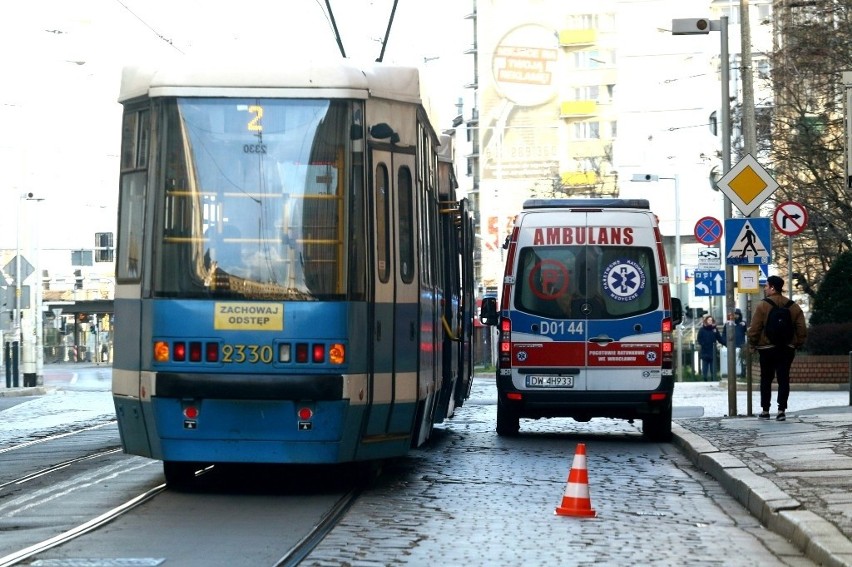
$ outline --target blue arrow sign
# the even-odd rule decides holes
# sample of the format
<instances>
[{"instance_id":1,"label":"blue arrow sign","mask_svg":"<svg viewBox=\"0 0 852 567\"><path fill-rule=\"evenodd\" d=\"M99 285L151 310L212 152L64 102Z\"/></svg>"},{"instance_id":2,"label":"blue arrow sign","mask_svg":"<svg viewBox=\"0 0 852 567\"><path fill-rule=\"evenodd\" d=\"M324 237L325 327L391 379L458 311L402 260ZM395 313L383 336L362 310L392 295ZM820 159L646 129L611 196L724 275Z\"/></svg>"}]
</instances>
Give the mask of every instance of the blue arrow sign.
<instances>
[{"instance_id":1,"label":"blue arrow sign","mask_svg":"<svg viewBox=\"0 0 852 567\"><path fill-rule=\"evenodd\" d=\"M716 296L724 296L726 291L725 280L725 272L722 270L696 270L694 273L695 289L695 297Z\"/></svg>"}]
</instances>

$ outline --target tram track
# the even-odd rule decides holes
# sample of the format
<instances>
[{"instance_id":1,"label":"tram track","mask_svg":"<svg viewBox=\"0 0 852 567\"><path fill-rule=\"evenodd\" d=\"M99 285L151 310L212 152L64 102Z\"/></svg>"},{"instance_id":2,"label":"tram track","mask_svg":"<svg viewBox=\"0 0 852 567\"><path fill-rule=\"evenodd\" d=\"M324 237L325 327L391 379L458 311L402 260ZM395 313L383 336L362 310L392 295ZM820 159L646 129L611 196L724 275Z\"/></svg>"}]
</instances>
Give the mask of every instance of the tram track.
<instances>
[{"instance_id":1,"label":"tram track","mask_svg":"<svg viewBox=\"0 0 852 567\"><path fill-rule=\"evenodd\" d=\"M164 491L168 485L163 483L92 519L62 533L12 553L0 558L0 567L9 567L58 546L78 538L120 517L153 498Z\"/></svg>"},{"instance_id":2,"label":"tram track","mask_svg":"<svg viewBox=\"0 0 852 567\"><path fill-rule=\"evenodd\" d=\"M97 424L61 433L48 435L27 441L14 444L6 447L0 448L0 455L14 451L24 449L36 445L65 438L71 436L95 430L116 423L116 419L112 419Z\"/></svg>"},{"instance_id":3,"label":"tram track","mask_svg":"<svg viewBox=\"0 0 852 567\"><path fill-rule=\"evenodd\" d=\"M360 495L361 490L356 488L346 493L312 529L308 534L304 537L285 555L276 563L273 567L295 567L300 564L334 527L338 524Z\"/></svg>"},{"instance_id":4,"label":"tram track","mask_svg":"<svg viewBox=\"0 0 852 567\"><path fill-rule=\"evenodd\" d=\"M5 482L0 482L0 490L10 486L16 486L44 476L48 474L62 470L75 464L122 452L120 447L115 447L80 457L69 459L64 461Z\"/></svg>"},{"instance_id":5,"label":"tram track","mask_svg":"<svg viewBox=\"0 0 852 567\"><path fill-rule=\"evenodd\" d=\"M165 502L186 497L185 487L176 489L165 483L159 483L100 514L66 529L58 534L27 545L0 557L0 567L27 564L36 559L44 559L47 552L62 555L62 546L78 541L77 546L97 548L97 537L109 537L108 533L97 530L126 516L131 523L140 521L133 511L160 496L171 495ZM297 528L285 521L281 528L290 527L304 532L297 541L286 543L292 547L277 559L273 555L266 564L278 567L294 567L304 560L338 524L358 498L363 490L361 486L351 488L330 502L318 504L317 518L313 525L303 524ZM16 480L19 484L68 466L101 456L108 457L118 450L106 450L99 453L73 460L73 463L62 463ZM123 474L148 464L124 463L120 466L102 468L92 476L103 477ZM190 489L189 495L198 490L200 494L208 493L201 478L217 470L215 466L196 470L196 482L200 482L200 488ZM57 493L66 493L66 487L58 487ZM169 556L168 549L161 549L162 556ZM47 500L53 496L43 495ZM5 485L15 484L12 480ZM89 535L95 539L90 541Z\"/></svg>"}]
</instances>

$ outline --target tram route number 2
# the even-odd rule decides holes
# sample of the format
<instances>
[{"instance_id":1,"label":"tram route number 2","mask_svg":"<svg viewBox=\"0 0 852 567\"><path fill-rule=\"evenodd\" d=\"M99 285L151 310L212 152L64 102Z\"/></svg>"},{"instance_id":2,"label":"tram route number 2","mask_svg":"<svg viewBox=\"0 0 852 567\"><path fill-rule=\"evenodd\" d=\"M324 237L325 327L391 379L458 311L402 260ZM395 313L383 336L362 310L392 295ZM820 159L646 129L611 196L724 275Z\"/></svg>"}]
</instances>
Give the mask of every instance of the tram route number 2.
<instances>
[{"instance_id":1,"label":"tram route number 2","mask_svg":"<svg viewBox=\"0 0 852 567\"><path fill-rule=\"evenodd\" d=\"M222 363L272 363L274 357L273 352L273 347L269 345L263 345L225 344L222 348Z\"/></svg>"}]
</instances>

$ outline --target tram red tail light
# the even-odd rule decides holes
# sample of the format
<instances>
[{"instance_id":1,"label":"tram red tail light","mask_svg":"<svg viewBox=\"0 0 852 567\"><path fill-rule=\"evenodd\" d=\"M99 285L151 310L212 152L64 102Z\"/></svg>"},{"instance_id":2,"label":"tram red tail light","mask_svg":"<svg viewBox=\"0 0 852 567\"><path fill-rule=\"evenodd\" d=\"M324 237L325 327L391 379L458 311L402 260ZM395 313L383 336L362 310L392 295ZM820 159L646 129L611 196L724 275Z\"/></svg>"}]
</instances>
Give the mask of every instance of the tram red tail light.
<instances>
[{"instance_id":1,"label":"tram red tail light","mask_svg":"<svg viewBox=\"0 0 852 567\"><path fill-rule=\"evenodd\" d=\"M191 362L200 362L202 359L202 344L199 342L190 342L189 345L189 358Z\"/></svg>"},{"instance_id":2,"label":"tram red tail light","mask_svg":"<svg viewBox=\"0 0 852 567\"><path fill-rule=\"evenodd\" d=\"M168 362L170 359L170 348L168 343L164 341L157 341L154 343L153 352L154 360L157 362Z\"/></svg>"},{"instance_id":3,"label":"tram red tail light","mask_svg":"<svg viewBox=\"0 0 852 567\"><path fill-rule=\"evenodd\" d=\"M219 362L219 347L218 343L212 342L214 343L206 343L206 362Z\"/></svg>"},{"instance_id":4,"label":"tram red tail light","mask_svg":"<svg viewBox=\"0 0 852 567\"><path fill-rule=\"evenodd\" d=\"M173 345L173 361L186 361L186 344L182 342L175 342Z\"/></svg>"},{"instance_id":5,"label":"tram red tail light","mask_svg":"<svg viewBox=\"0 0 852 567\"><path fill-rule=\"evenodd\" d=\"M325 344L314 344L312 350L312 361L315 363L321 363L325 361Z\"/></svg>"},{"instance_id":6,"label":"tram red tail light","mask_svg":"<svg viewBox=\"0 0 852 567\"><path fill-rule=\"evenodd\" d=\"M298 410L298 418L303 421L310 420L313 416L313 411L308 407L303 407Z\"/></svg>"},{"instance_id":7,"label":"tram red tail light","mask_svg":"<svg viewBox=\"0 0 852 567\"><path fill-rule=\"evenodd\" d=\"M304 343L298 343L294 346L296 347L296 352L295 361L298 363L304 363L308 362L308 344Z\"/></svg>"},{"instance_id":8,"label":"tram red tail light","mask_svg":"<svg viewBox=\"0 0 852 567\"><path fill-rule=\"evenodd\" d=\"M184 417L191 419L195 419L199 416L199 411L197 407L193 405L188 406L184 407L183 412Z\"/></svg>"}]
</instances>

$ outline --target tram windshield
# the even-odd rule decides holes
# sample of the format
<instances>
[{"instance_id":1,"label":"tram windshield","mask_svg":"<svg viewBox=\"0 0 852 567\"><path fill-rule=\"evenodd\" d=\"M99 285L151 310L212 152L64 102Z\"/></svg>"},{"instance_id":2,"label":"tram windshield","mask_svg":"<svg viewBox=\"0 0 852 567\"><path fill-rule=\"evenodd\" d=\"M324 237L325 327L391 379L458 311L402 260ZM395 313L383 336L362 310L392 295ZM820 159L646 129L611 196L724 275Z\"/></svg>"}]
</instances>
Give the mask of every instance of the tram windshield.
<instances>
[{"instance_id":1,"label":"tram windshield","mask_svg":"<svg viewBox=\"0 0 852 567\"><path fill-rule=\"evenodd\" d=\"M166 103L161 153L164 158L160 207L156 222L162 238L154 244L154 285L156 295L305 300L339 298L345 293L344 202L353 111L352 102L315 99L293 99L177 98Z\"/></svg>"}]
</instances>

